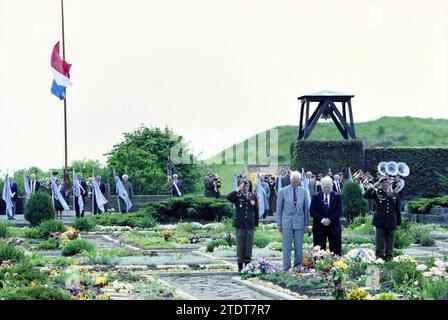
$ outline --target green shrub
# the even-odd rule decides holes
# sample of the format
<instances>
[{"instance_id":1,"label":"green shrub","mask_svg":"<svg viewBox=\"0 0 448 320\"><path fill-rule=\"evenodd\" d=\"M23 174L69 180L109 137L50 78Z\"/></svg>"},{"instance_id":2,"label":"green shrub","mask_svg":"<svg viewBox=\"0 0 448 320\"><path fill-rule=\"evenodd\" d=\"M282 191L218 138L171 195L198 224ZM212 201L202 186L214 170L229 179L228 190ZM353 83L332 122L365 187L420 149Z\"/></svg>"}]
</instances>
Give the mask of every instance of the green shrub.
<instances>
[{"instance_id":1,"label":"green shrub","mask_svg":"<svg viewBox=\"0 0 448 320\"><path fill-rule=\"evenodd\" d=\"M435 242L435 241L429 234L425 234L420 237L419 242L422 246L434 246Z\"/></svg>"},{"instance_id":2,"label":"green shrub","mask_svg":"<svg viewBox=\"0 0 448 320\"><path fill-rule=\"evenodd\" d=\"M40 223L37 228L39 229L40 233L40 237L44 238L48 238L51 232L52 233L58 232L62 233L66 231L67 229L62 221L56 220L48 220Z\"/></svg>"},{"instance_id":3,"label":"green shrub","mask_svg":"<svg viewBox=\"0 0 448 320\"><path fill-rule=\"evenodd\" d=\"M381 293L375 297L375 300L399 300L395 295L388 293Z\"/></svg>"},{"instance_id":4,"label":"green shrub","mask_svg":"<svg viewBox=\"0 0 448 320\"><path fill-rule=\"evenodd\" d=\"M62 248L61 255L64 256L70 256L75 255L84 251L91 252L93 252L95 249L94 245L88 241L83 239L76 239L69 242Z\"/></svg>"},{"instance_id":5,"label":"green shrub","mask_svg":"<svg viewBox=\"0 0 448 320\"><path fill-rule=\"evenodd\" d=\"M357 228L366 223L366 219L365 216L358 216L354 218L350 225L350 228L353 229Z\"/></svg>"},{"instance_id":6,"label":"green shrub","mask_svg":"<svg viewBox=\"0 0 448 320\"><path fill-rule=\"evenodd\" d=\"M423 284L423 298L429 300L448 300L448 280L446 279L440 278L440 279L433 281L425 280Z\"/></svg>"},{"instance_id":7,"label":"green shrub","mask_svg":"<svg viewBox=\"0 0 448 320\"><path fill-rule=\"evenodd\" d=\"M35 226L45 220L49 220L54 219L55 215L55 211L53 205L51 197L46 193L42 192L38 192L33 194L26 204L25 209L25 219L30 222L31 226Z\"/></svg>"},{"instance_id":8,"label":"green shrub","mask_svg":"<svg viewBox=\"0 0 448 320\"><path fill-rule=\"evenodd\" d=\"M0 269L0 282L5 278L5 274L9 274L7 275L11 276L15 274L14 278L14 284L17 286L28 286L30 282L35 281L33 282L40 283L46 283L48 279L48 275L34 268L32 264L26 263L19 263L21 264L16 264L10 267Z\"/></svg>"},{"instance_id":9,"label":"green shrub","mask_svg":"<svg viewBox=\"0 0 448 320\"><path fill-rule=\"evenodd\" d=\"M95 227L95 224L93 220L86 218L78 218L76 219L75 219L72 226L77 230L81 231L85 231L90 232L88 231L93 231Z\"/></svg>"},{"instance_id":10,"label":"green shrub","mask_svg":"<svg viewBox=\"0 0 448 320\"><path fill-rule=\"evenodd\" d=\"M153 213L158 220L162 222L191 221L219 221L225 217L231 217L234 209L228 201L196 195L189 195L182 197L174 197L163 201L146 203L143 210L146 213Z\"/></svg>"},{"instance_id":11,"label":"green shrub","mask_svg":"<svg viewBox=\"0 0 448 320\"><path fill-rule=\"evenodd\" d=\"M394 248L399 249L404 249L410 247L410 246L412 243L412 236L405 230L397 229L395 235L395 239Z\"/></svg>"},{"instance_id":12,"label":"green shrub","mask_svg":"<svg viewBox=\"0 0 448 320\"><path fill-rule=\"evenodd\" d=\"M343 186L341 194L343 201L343 213L345 217L346 217L348 221L353 221L354 217L356 217L360 215L364 216L368 211L368 204L367 200L363 198L362 192L358 184L350 181L346 181Z\"/></svg>"},{"instance_id":13,"label":"green shrub","mask_svg":"<svg viewBox=\"0 0 448 320\"><path fill-rule=\"evenodd\" d=\"M7 238L8 236L8 225L4 223L0 223L0 238Z\"/></svg>"},{"instance_id":14,"label":"green shrub","mask_svg":"<svg viewBox=\"0 0 448 320\"><path fill-rule=\"evenodd\" d=\"M25 257L24 253L20 250L13 246L3 242L0 242L0 264L4 263L2 262L8 260L9 260L13 262L18 262L24 259Z\"/></svg>"},{"instance_id":15,"label":"green shrub","mask_svg":"<svg viewBox=\"0 0 448 320\"><path fill-rule=\"evenodd\" d=\"M213 240L208 243L206 249L207 252L213 252L216 247L221 246L227 246L228 244L228 242L226 240L222 239L215 239L217 240Z\"/></svg>"},{"instance_id":16,"label":"green shrub","mask_svg":"<svg viewBox=\"0 0 448 320\"><path fill-rule=\"evenodd\" d=\"M141 219L136 220L136 226L142 228L146 229L150 229L155 228L158 224L157 219L151 215L146 215L140 218Z\"/></svg>"},{"instance_id":17,"label":"green shrub","mask_svg":"<svg viewBox=\"0 0 448 320\"><path fill-rule=\"evenodd\" d=\"M416 281L421 284L423 281L423 276L421 272L417 270L414 263L410 263L396 262L392 261L392 262L385 263L380 265L380 281L382 285L391 287L391 289L397 289L407 285L409 282L413 283Z\"/></svg>"},{"instance_id":18,"label":"green shrub","mask_svg":"<svg viewBox=\"0 0 448 320\"><path fill-rule=\"evenodd\" d=\"M267 233L258 231L256 231L254 235L254 239L253 242L254 246L261 248L265 248L269 243L276 241L281 241L281 237L280 234Z\"/></svg>"},{"instance_id":19,"label":"green shrub","mask_svg":"<svg viewBox=\"0 0 448 320\"><path fill-rule=\"evenodd\" d=\"M408 202L407 209L408 212L414 214L425 214L430 212L433 207L444 208L448 208L448 197L439 197L430 199L426 198L422 198L417 200L411 201Z\"/></svg>"},{"instance_id":20,"label":"green shrub","mask_svg":"<svg viewBox=\"0 0 448 320\"><path fill-rule=\"evenodd\" d=\"M35 227L33 228L27 228L24 233L25 238L32 239L36 239L40 237L41 235L41 230L39 228Z\"/></svg>"},{"instance_id":21,"label":"green shrub","mask_svg":"<svg viewBox=\"0 0 448 320\"><path fill-rule=\"evenodd\" d=\"M53 250L58 248L59 246L59 242L53 239L49 239L49 240L42 242L38 245L38 249L43 250Z\"/></svg>"},{"instance_id":22,"label":"green shrub","mask_svg":"<svg viewBox=\"0 0 448 320\"><path fill-rule=\"evenodd\" d=\"M69 294L65 292L58 288L48 287L42 285L34 287L17 288L6 290L0 291L0 298L6 300L64 300L70 298Z\"/></svg>"}]
</instances>

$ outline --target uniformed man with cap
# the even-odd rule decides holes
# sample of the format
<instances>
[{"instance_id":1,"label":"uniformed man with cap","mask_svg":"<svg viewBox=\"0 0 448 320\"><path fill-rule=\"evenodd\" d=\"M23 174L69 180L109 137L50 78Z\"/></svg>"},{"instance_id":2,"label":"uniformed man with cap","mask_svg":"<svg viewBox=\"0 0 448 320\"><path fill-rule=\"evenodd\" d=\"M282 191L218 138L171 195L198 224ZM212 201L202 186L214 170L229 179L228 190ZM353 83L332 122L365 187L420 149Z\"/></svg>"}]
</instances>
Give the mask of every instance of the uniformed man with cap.
<instances>
[{"instance_id":1,"label":"uniformed man with cap","mask_svg":"<svg viewBox=\"0 0 448 320\"><path fill-rule=\"evenodd\" d=\"M235 205L236 210L233 225L236 229L237 257L238 269L239 273L243 268L243 264L247 265L252 259L253 240L255 227L257 227L259 222L259 217L257 196L249 191L249 181L244 179L241 182L237 190L228 194L227 199Z\"/></svg>"},{"instance_id":2,"label":"uniformed man with cap","mask_svg":"<svg viewBox=\"0 0 448 320\"><path fill-rule=\"evenodd\" d=\"M379 181L374 184L373 187L367 189L364 194L363 197L367 199L373 199L376 204L376 211L373 216L372 224L376 227L376 257L387 261L391 261L393 257L393 252L395 237L395 232L401 223L401 215L400 204L398 195L390 190L389 185L389 181L387 177L382 177Z\"/></svg>"}]
</instances>

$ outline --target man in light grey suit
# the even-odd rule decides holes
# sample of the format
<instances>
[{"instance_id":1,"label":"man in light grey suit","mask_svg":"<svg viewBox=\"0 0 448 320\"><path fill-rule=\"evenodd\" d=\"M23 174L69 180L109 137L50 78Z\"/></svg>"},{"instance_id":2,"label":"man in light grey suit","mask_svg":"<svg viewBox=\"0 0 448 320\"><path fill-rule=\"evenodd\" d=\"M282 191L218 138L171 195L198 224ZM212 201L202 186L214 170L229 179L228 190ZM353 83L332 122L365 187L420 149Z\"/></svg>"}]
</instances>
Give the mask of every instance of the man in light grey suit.
<instances>
[{"instance_id":1,"label":"man in light grey suit","mask_svg":"<svg viewBox=\"0 0 448 320\"><path fill-rule=\"evenodd\" d=\"M292 242L294 242L294 268L300 269L303 257L303 242L304 232L309 220L309 198L304 188L300 184L301 176L298 171L292 171L290 175L290 185L279 190L277 202L277 225L282 236L283 268L287 272L291 267L291 260Z\"/></svg>"}]
</instances>

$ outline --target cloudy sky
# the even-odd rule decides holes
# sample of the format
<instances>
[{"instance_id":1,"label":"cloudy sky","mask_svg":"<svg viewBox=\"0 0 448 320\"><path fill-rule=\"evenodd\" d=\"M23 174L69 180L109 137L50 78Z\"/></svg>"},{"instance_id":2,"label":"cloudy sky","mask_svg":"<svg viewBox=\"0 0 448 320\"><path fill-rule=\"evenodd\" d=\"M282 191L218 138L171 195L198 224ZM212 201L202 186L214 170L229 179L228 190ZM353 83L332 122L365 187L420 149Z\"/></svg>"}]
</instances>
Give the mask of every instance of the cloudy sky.
<instances>
[{"instance_id":1,"label":"cloudy sky","mask_svg":"<svg viewBox=\"0 0 448 320\"><path fill-rule=\"evenodd\" d=\"M353 104L356 121L372 120L384 115L448 118L448 0L351 0L341 1L319 0L305 1L267 0L247 1L225 0L65 0L66 60L73 64L71 75L74 86L68 89L68 116L69 160L92 158L104 162L104 154L122 139L122 134L142 124L161 127L167 125L190 141L194 151L206 158L228 146L261 131L278 125L298 123L298 96L326 89L354 94ZM13 170L34 165L45 168L63 166L63 106L49 91L52 80L50 57L52 47L61 37L60 0L0 0L0 170Z\"/></svg>"}]
</instances>

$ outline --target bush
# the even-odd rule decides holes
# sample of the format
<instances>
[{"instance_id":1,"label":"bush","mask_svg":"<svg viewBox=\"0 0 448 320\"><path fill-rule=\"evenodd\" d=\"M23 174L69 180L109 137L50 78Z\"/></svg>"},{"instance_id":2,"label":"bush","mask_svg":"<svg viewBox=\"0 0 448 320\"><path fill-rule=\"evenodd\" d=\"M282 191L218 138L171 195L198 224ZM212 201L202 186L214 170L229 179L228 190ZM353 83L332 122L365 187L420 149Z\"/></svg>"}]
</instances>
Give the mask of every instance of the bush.
<instances>
[{"instance_id":1,"label":"bush","mask_svg":"<svg viewBox=\"0 0 448 320\"><path fill-rule=\"evenodd\" d=\"M423 298L429 300L448 300L448 280L446 279L441 278L434 281L430 281L428 280L424 281L423 286Z\"/></svg>"},{"instance_id":2,"label":"bush","mask_svg":"<svg viewBox=\"0 0 448 320\"><path fill-rule=\"evenodd\" d=\"M150 229L154 228L158 225L157 218L156 218L151 215L146 215L140 218L141 219L136 220L136 226L141 228Z\"/></svg>"},{"instance_id":3,"label":"bush","mask_svg":"<svg viewBox=\"0 0 448 320\"><path fill-rule=\"evenodd\" d=\"M174 197L163 201L147 203L144 207L143 212L148 213L153 213L158 220L162 222L191 221L219 221L225 217L232 217L234 209L228 201L201 196L188 195L183 197L178 198Z\"/></svg>"},{"instance_id":4,"label":"bush","mask_svg":"<svg viewBox=\"0 0 448 320\"><path fill-rule=\"evenodd\" d=\"M95 226L95 224L93 220L86 218L78 218L76 219L75 219L72 226L77 230L82 231L90 231L94 230Z\"/></svg>"},{"instance_id":5,"label":"bush","mask_svg":"<svg viewBox=\"0 0 448 320\"><path fill-rule=\"evenodd\" d=\"M345 238L343 241L343 243L348 244L359 244L374 243L374 240L371 238L367 238L358 237L354 238Z\"/></svg>"},{"instance_id":6,"label":"bush","mask_svg":"<svg viewBox=\"0 0 448 320\"><path fill-rule=\"evenodd\" d=\"M256 231L254 235L254 238L253 242L254 246L261 248L265 248L269 243L276 241L282 241L278 239L282 237L281 236L268 233L267 233Z\"/></svg>"},{"instance_id":7,"label":"bush","mask_svg":"<svg viewBox=\"0 0 448 320\"><path fill-rule=\"evenodd\" d=\"M25 257L24 253L20 250L13 246L3 242L0 242L0 265L5 261L9 260L13 262L17 262L22 261Z\"/></svg>"},{"instance_id":8,"label":"bush","mask_svg":"<svg viewBox=\"0 0 448 320\"><path fill-rule=\"evenodd\" d=\"M3 223L0 223L0 238L7 238L8 234L8 228L7 224Z\"/></svg>"},{"instance_id":9,"label":"bush","mask_svg":"<svg viewBox=\"0 0 448 320\"><path fill-rule=\"evenodd\" d=\"M363 198L362 192L358 184L350 181L346 181L343 186L341 194L343 201L343 213L345 217L346 217L348 221L353 221L354 218L360 215L364 216L367 211L368 213L368 204L367 200Z\"/></svg>"},{"instance_id":10,"label":"bush","mask_svg":"<svg viewBox=\"0 0 448 320\"><path fill-rule=\"evenodd\" d=\"M38 249L43 250L53 250L58 248L59 246L59 242L53 239L52 239L42 242L38 245Z\"/></svg>"},{"instance_id":11,"label":"bush","mask_svg":"<svg viewBox=\"0 0 448 320\"><path fill-rule=\"evenodd\" d=\"M208 243L206 249L207 252L213 252L216 247L221 246L227 246L228 244L228 242L226 240L222 239L215 239L217 240L213 240Z\"/></svg>"},{"instance_id":12,"label":"bush","mask_svg":"<svg viewBox=\"0 0 448 320\"><path fill-rule=\"evenodd\" d=\"M69 295L65 292L58 288L47 287L43 285L34 287L16 288L9 290L3 290L0 294L0 298L6 300L60 300L69 299Z\"/></svg>"},{"instance_id":13,"label":"bush","mask_svg":"<svg viewBox=\"0 0 448 320\"><path fill-rule=\"evenodd\" d=\"M366 219L365 216L359 216L354 218L350 225L350 228L353 229L357 228L366 223Z\"/></svg>"},{"instance_id":14,"label":"bush","mask_svg":"<svg viewBox=\"0 0 448 320\"><path fill-rule=\"evenodd\" d=\"M396 229L395 239L394 248L399 249L404 249L410 247L410 246L412 243L412 237L409 233L404 230L398 229L397 231Z\"/></svg>"},{"instance_id":15,"label":"bush","mask_svg":"<svg viewBox=\"0 0 448 320\"><path fill-rule=\"evenodd\" d=\"M421 245L424 246L434 246L435 242L435 240L428 234L423 234L419 240Z\"/></svg>"},{"instance_id":16,"label":"bush","mask_svg":"<svg viewBox=\"0 0 448 320\"><path fill-rule=\"evenodd\" d=\"M448 208L448 196L446 197L439 197L430 199L424 198L412 201L409 201L407 207L407 211L412 214L423 214L430 213L430 212L433 207L437 207Z\"/></svg>"},{"instance_id":17,"label":"bush","mask_svg":"<svg viewBox=\"0 0 448 320\"><path fill-rule=\"evenodd\" d=\"M44 238L48 238L51 232L52 233L58 232L62 233L66 231L67 229L63 223L62 221L56 220L46 220L48 221L44 221L37 226L39 227L37 227L40 232L40 237Z\"/></svg>"},{"instance_id":18,"label":"bush","mask_svg":"<svg viewBox=\"0 0 448 320\"><path fill-rule=\"evenodd\" d=\"M94 252L95 248L93 244L86 240L80 239L76 239L69 242L62 248L61 255L64 256L70 256L75 255L84 251L90 252Z\"/></svg>"},{"instance_id":19,"label":"bush","mask_svg":"<svg viewBox=\"0 0 448 320\"><path fill-rule=\"evenodd\" d=\"M55 211L53 205L51 197L46 193L42 192L38 192L33 194L26 204L25 209L25 219L30 222L31 226L35 226L45 220L49 220L54 219L55 215Z\"/></svg>"},{"instance_id":20,"label":"bush","mask_svg":"<svg viewBox=\"0 0 448 320\"><path fill-rule=\"evenodd\" d=\"M29 239L36 239L40 237L41 235L41 230L39 228L35 227L33 228L27 228L24 233L24 236Z\"/></svg>"}]
</instances>

